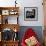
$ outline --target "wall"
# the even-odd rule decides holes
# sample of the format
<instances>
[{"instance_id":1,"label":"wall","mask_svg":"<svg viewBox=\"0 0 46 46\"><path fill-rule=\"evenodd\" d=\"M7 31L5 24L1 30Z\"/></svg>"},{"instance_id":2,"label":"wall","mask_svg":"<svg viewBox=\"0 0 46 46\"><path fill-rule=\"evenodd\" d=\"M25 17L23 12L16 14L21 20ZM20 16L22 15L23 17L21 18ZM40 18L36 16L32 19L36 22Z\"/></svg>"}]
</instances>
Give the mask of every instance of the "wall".
<instances>
[{"instance_id":1,"label":"wall","mask_svg":"<svg viewBox=\"0 0 46 46\"><path fill-rule=\"evenodd\" d=\"M44 1L40 0L34 0L36 1L32 0L23 0L25 1L21 0L22 1L18 0L17 1L18 4L16 5L20 7L19 14L20 15L19 18L19 22L20 26L43 26L44 22L43 24L43 18L44 20L43 16L44 18L43 13L43 9L42 2ZM37 7L38 9L38 21L24 21L24 7ZM9 6L7 7L11 6L15 6L15 5L14 1L16 0L8 0L10 1L6 0L0 0L0 6L4 7L5 5L5 7Z\"/></svg>"}]
</instances>

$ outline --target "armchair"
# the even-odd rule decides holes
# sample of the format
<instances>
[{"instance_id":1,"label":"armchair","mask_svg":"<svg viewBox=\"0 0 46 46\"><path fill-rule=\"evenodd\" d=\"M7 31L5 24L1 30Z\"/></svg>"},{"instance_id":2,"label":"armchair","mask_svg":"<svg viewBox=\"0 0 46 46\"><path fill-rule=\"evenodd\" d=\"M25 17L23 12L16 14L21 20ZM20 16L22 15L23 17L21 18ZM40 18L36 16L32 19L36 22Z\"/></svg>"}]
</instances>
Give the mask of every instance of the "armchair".
<instances>
[{"instance_id":1,"label":"armchair","mask_svg":"<svg viewBox=\"0 0 46 46\"><path fill-rule=\"evenodd\" d=\"M41 46L41 45L38 39L37 40L37 36L36 33L32 30L34 29L28 28L30 29L27 29L25 33L23 38L22 39L21 46Z\"/></svg>"}]
</instances>

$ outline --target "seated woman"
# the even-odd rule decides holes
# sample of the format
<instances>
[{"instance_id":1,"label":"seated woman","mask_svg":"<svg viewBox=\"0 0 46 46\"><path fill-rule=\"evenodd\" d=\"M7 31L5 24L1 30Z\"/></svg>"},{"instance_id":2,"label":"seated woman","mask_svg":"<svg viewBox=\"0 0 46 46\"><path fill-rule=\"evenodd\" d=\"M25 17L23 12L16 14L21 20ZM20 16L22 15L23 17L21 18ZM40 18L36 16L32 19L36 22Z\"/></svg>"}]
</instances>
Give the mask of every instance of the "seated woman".
<instances>
[{"instance_id":1,"label":"seated woman","mask_svg":"<svg viewBox=\"0 0 46 46\"><path fill-rule=\"evenodd\" d=\"M38 41L36 33L30 28L28 29L26 30L28 31L26 31L21 43L22 46L41 46L40 42Z\"/></svg>"}]
</instances>

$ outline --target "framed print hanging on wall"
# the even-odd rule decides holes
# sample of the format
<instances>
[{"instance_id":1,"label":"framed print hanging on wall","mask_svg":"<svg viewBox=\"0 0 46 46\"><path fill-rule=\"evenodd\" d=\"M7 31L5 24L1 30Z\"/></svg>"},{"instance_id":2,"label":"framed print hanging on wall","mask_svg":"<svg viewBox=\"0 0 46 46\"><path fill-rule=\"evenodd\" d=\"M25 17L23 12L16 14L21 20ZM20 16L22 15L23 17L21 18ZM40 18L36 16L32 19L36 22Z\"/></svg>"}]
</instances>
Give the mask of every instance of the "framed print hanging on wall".
<instances>
[{"instance_id":1,"label":"framed print hanging on wall","mask_svg":"<svg viewBox=\"0 0 46 46\"><path fill-rule=\"evenodd\" d=\"M38 8L36 7L24 7L24 20L31 21L37 21L38 19Z\"/></svg>"}]
</instances>

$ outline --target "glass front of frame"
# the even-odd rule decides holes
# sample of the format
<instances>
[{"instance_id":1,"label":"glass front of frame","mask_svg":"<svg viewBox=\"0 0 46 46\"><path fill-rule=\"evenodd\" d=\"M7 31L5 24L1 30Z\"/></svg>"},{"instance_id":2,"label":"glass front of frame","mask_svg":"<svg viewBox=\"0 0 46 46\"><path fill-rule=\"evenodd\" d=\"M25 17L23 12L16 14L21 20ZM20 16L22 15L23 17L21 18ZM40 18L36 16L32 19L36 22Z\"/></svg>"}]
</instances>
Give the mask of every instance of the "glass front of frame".
<instances>
[{"instance_id":1,"label":"glass front of frame","mask_svg":"<svg viewBox=\"0 0 46 46\"><path fill-rule=\"evenodd\" d=\"M37 21L38 19L38 8L36 7L24 7L24 20L30 21L29 20L33 21Z\"/></svg>"}]
</instances>

